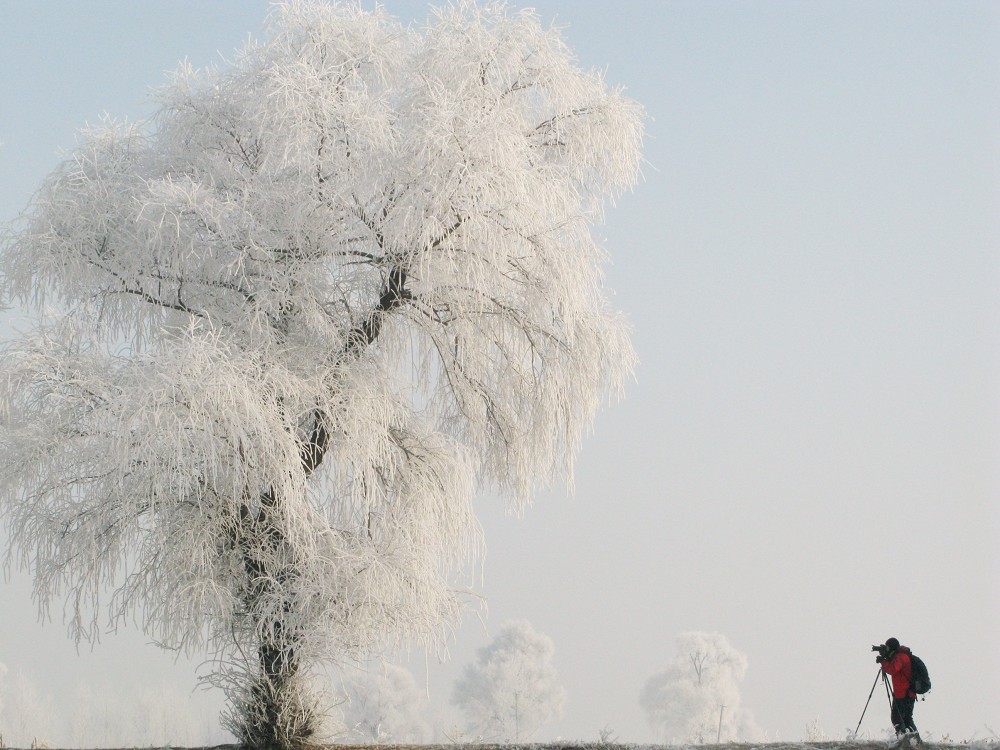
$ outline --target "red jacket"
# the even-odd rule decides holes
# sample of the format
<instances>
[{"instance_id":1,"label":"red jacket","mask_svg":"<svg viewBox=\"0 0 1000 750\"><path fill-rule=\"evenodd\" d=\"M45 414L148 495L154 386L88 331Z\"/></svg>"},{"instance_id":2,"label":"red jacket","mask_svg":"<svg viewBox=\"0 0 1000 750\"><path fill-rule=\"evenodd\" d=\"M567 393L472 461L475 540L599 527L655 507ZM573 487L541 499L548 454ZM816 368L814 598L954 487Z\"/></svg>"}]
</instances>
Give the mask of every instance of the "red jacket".
<instances>
[{"instance_id":1,"label":"red jacket","mask_svg":"<svg viewBox=\"0 0 1000 750\"><path fill-rule=\"evenodd\" d=\"M889 659L884 660L881 664L882 670L892 678L893 698L916 698L916 693L911 690L912 674L912 663L910 657L910 649L901 645L897 652Z\"/></svg>"}]
</instances>

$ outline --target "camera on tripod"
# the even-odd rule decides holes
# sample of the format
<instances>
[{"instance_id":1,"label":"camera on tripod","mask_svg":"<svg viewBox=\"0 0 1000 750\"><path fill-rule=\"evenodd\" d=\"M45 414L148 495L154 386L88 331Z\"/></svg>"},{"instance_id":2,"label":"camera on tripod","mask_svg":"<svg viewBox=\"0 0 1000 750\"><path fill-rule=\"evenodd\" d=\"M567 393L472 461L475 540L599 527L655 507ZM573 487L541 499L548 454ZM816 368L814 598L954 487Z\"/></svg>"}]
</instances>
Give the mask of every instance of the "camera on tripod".
<instances>
[{"instance_id":1,"label":"camera on tripod","mask_svg":"<svg viewBox=\"0 0 1000 750\"><path fill-rule=\"evenodd\" d=\"M888 656L889 651L885 644L881 644L877 645L872 645L870 649L874 652L879 652L880 656L884 657Z\"/></svg>"}]
</instances>

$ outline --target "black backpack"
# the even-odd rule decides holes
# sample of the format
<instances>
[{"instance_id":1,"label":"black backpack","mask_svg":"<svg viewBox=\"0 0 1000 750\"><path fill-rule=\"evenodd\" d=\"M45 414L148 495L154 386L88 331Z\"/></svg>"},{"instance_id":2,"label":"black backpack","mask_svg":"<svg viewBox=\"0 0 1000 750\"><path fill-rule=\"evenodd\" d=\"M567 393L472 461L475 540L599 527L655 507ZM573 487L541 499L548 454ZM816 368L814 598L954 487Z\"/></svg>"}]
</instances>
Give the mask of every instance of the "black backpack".
<instances>
[{"instance_id":1,"label":"black backpack","mask_svg":"<svg viewBox=\"0 0 1000 750\"><path fill-rule=\"evenodd\" d=\"M931 688L931 683L928 671L924 661L914 654L910 653L911 669L911 688L917 695L922 695L928 692Z\"/></svg>"}]
</instances>

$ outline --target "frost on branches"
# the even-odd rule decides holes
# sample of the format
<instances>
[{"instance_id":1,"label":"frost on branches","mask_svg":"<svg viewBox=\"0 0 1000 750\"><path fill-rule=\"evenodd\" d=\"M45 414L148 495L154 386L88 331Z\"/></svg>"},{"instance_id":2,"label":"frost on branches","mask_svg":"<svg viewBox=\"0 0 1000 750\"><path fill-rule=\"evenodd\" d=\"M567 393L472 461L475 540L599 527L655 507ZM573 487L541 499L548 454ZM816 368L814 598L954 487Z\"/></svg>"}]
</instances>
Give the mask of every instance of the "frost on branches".
<instances>
[{"instance_id":1,"label":"frost on branches","mask_svg":"<svg viewBox=\"0 0 1000 750\"><path fill-rule=\"evenodd\" d=\"M527 621L513 621L504 625L491 643L477 653L477 662L467 665L454 687L452 702L460 708L464 716L466 733L487 742L519 742L527 739L550 719L560 717L565 701L565 690L559 685L553 664L554 646L550 637L536 631Z\"/></svg>"},{"instance_id":2,"label":"frost on branches","mask_svg":"<svg viewBox=\"0 0 1000 750\"><path fill-rule=\"evenodd\" d=\"M746 674L747 658L732 646L726 637L718 633L686 632L676 638L676 657L668 669L651 677L644 686L640 699L641 705L651 725L661 731L663 742L700 744L752 740L758 732L750 712L742 707L739 684Z\"/></svg>"},{"instance_id":3,"label":"frost on branches","mask_svg":"<svg viewBox=\"0 0 1000 750\"><path fill-rule=\"evenodd\" d=\"M600 268L605 256L590 234L606 203L636 180L643 118L640 107L578 67L557 33L543 28L535 15L462 2L439 11L418 31L354 6L293 2L272 14L265 41L251 43L223 70L180 69L159 95L162 107L148 124L109 123L82 133L77 150L52 173L1 245L6 296L34 315L32 326L4 353L0 507L11 532L15 561L32 570L40 608L63 601L73 638L93 641L103 627L133 616L167 648L216 652L214 680L229 692L229 728L248 746L293 747L314 737L321 709L307 686L309 667L322 658L356 658L403 640L434 645L459 614L462 602L450 582L482 545L470 500L480 486L523 504L538 483L572 475L572 458L601 401L619 388L634 362L626 325L609 304Z\"/></svg>"}]
</instances>

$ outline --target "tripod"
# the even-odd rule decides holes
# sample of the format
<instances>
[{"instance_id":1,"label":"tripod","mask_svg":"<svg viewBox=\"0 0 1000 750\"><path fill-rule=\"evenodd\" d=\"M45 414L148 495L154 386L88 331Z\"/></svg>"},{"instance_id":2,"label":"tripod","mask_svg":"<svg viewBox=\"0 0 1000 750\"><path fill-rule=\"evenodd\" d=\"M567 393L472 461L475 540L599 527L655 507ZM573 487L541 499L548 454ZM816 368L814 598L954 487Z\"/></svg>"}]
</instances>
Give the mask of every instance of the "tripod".
<instances>
[{"instance_id":1,"label":"tripod","mask_svg":"<svg viewBox=\"0 0 1000 750\"><path fill-rule=\"evenodd\" d=\"M880 668L877 674L864 709L860 718L854 734L856 736L879 681L881 679L885 688L890 709L890 711L893 715L893 723L897 728L897 732L900 732L899 727L905 727L904 719L899 710L898 706L894 703L892 689L887 674Z\"/></svg>"},{"instance_id":2,"label":"tripod","mask_svg":"<svg viewBox=\"0 0 1000 750\"><path fill-rule=\"evenodd\" d=\"M856 736L868 707L880 679L883 681L885 687L890 708L892 710L893 705L891 688L886 673L881 669L879 669L867 700L864 709L860 718L854 734Z\"/></svg>"}]
</instances>

